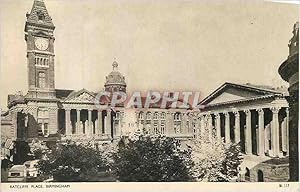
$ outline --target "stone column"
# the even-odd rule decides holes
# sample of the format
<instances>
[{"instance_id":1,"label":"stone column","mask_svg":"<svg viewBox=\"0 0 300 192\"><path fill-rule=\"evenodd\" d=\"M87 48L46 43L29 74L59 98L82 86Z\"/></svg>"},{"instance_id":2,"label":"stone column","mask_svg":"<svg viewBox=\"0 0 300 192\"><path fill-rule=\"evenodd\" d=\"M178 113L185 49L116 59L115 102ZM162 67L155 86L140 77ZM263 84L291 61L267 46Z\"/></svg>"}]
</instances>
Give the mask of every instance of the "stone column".
<instances>
[{"instance_id":1,"label":"stone column","mask_svg":"<svg viewBox=\"0 0 300 192\"><path fill-rule=\"evenodd\" d=\"M109 134L111 134L111 128L112 130L111 125L111 110L109 109L107 109L107 113L105 125L105 132ZM113 131L113 136L114 138L115 134Z\"/></svg>"},{"instance_id":2,"label":"stone column","mask_svg":"<svg viewBox=\"0 0 300 192\"><path fill-rule=\"evenodd\" d=\"M69 109L65 109L65 121L66 131L66 135L70 135L72 134L71 123L71 117L70 119L71 115L70 112L72 111Z\"/></svg>"},{"instance_id":3,"label":"stone column","mask_svg":"<svg viewBox=\"0 0 300 192\"><path fill-rule=\"evenodd\" d=\"M88 123L88 128L86 132L88 135L93 135L93 131L92 116L92 110L90 109L88 109L88 121L87 125Z\"/></svg>"},{"instance_id":4,"label":"stone column","mask_svg":"<svg viewBox=\"0 0 300 192\"><path fill-rule=\"evenodd\" d=\"M166 136L170 136L170 132L171 122L170 124L171 120L170 121L171 117L171 113L170 112L166 112L166 121L165 130L165 134Z\"/></svg>"},{"instance_id":5,"label":"stone column","mask_svg":"<svg viewBox=\"0 0 300 192\"><path fill-rule=\"evenodd\" d=\"M170 116L171 114L170 119L170 127L169 132L170 130L170 135L173 136L175 135L174 124L174 118L175 112L171 112Z\"/></svg>"},{"instance_id":6,"label":"stone column","mask_svg":"<svg viewBox=\"0 0 300 192\"><path fill-rule=\"evenodd\" d=\"M205 135L206 135L205 132L206 132L205 129L205 117L206 116L202 115L200 117L200 135L201 139L200 137L201 141L202 141L206 140Z\"/></svg>"},{"instance_id":7,"label":"stone column","mask_svg":"<svg viewBox=\"0 0 300 192\"><path fill-rule=\"evenodd\" d=\"M158 114L157 123L157 128L161 136L163 134L161 130L161 112L156 112L158 113L157 116Z\"/></svg>"},{"instance_id":8,"label":"stone column","mask_svg":"<svg viewBox=\"0 0 300 192\"><path fill-rule=\"evenodd\" d=\"M97 120L98 125L97 128L98 126L98 133L101 133L102 135L103 131L102 116L102 110L98 110L97 113L98 122ZM104 129L104 134L107 134L105 131Z\"/></svg>"},{"instance_id":9,"label":"stone column","mask_svg":"<svg viewBox=\"0 0 300 192\"><path fill-rule=\"evenodd\" d=\"M180 114L181 118L180 131L179 130L180 134L182 134L186 133L186 128L187 128L186 124L187 126L186 114L184 113L182 113Z\"/></svg>"},{"instance_id":10,"label":"stone column","mask_svg":"<svg viewBox=\"0 0 300 192\"><path fill-rule=\"evenodd\" d=\"M208 116L208 138L211 143L213 140L213 132L212 117L210 113Z\"/></svg>"},{"instance_id":11,"label":"stone column","mask_svg":"<svg viewBox=\"0 0 300 192\"><path fill-rule=\"evenodd\" d=\"M150 134L154 135L155 134L154 127L154 120L153 122L154 113L150 113L150 131L149 129L150 133Z\"/></svg>"},{"instance_id":12,"label":"stone column","mask_svg":"<svg viewBox=\"0 0 300 192\"><path fill-rule=\"evenodd\" d=\"M144 131L148 133L149 130L147 130L147 113L146 110L143 114L143 117L144 121L142 127L143 125L143 133Z\"/></svg>"},{"instance_id":13,"label":"stone column","mask_svg":"<svg viewBox=\"0 0 300 192\"><path fill-rule=\"evenodd\" d=\"M139 124L140 124L139 115L139 111L137 111L135 112L136 122L136 129L141 130ZM135 130L134 129L134 131L135 131Z\"/></svg>"},{"instance_id":14,"label":"stone column","mask_svg":"<svg viewBox=\"0 0 300 192\"><path fill-rule=\"evenodd\" d=\"M264 128L265 130L264 123L264 110L262 109L257 109L258 115L258 145L257 144L258 148L258 155L261 156L265 156L265 142L264 138L265 140L265 134L264 136L265 131Z\"/></svg>"},{"instance_id":15,"label":"stone column","mask_svg":"<svg viewBox=\"0 0 300 192\"><path fill-rule=\"evenodd\" d=\"M228 112L226 112L224 113L225 117L225 141L226 143L230 143L230 116Z\"/></svg>"},{"instance_id":16,"label":"stone column","mask_svg":"<svg viewBox=\"0 0 300 192\"><path fill-rule=\"evenodd\" d=\"M249 110L244 110L246 117L246 121L245 138L245 150L246 154L252 154L252 142L251 125L251 111Z\"/></svg>"},{"instance_id":17,"label":"stone column","mask_svg":"<svg viewBox=\"0 0 300 192\"><path fill-rule=\"evenodd\" d=\"M217 140L221 140L221 125L220 127L221 123L220 118L220 114L219 113L215 113L215 124L216 134L216 138Z\"/></svg>"},{"instance_id":18,"label":"stone column","mask_svg":"<svg viewBox=\"0 0 300 192\"><path fill-rule=\"evenodd\" d=\"M190 137L191 136L193 135L193 128L194 116L192 114L188 114L187 117L189 121L188 123L189 123L187 131L187 133Z\"/></svg>"},{"instance_id":19,"label":"stone column","mask_svg":"<svg viewBox=\"0 0 300 192\"><path fill-rule=\"evenodd\" d=\"M235 127L234 131L235 137L234 135L235 141L235 143L239 143L240 141L240 116L239 111L234 111L235 119Z\"/></svg>"},{"instance_id":20,"label":"stone column","mask_svg":"<svg viewBox=\"0 0 300 192\"><path fill-rule=\"evenodd\" d=\"M281 108L275 107L271 108L271 109L273 116L272 120L271 135L271 146L272 154L270 154L274 157L278 157L279 155L279 137L279 121L278 117L279 109Z\"/></svg>"},{"instance_id":21,"label":"stone column","mask_svg":"<svg viewBox=\"0 0 300 192\"><path fill-rule=\"evenodd\" d=\"M80 134L80 110L76 109L77 115L77 117L76 122L77 120L76 125L76 134Z\"/></svg>"}]
</instances>

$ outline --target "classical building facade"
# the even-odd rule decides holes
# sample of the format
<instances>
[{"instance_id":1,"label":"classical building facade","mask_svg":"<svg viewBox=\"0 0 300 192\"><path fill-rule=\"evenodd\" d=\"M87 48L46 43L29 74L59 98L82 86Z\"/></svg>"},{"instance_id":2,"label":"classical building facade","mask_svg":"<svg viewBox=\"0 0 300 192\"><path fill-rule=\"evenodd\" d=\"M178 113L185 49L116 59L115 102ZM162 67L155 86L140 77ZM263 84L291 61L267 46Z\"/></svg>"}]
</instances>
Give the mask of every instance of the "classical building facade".
<instances>
[{"instance_id":1,"label":"classical building facade","mask_svg":"<svg viewBox=\"0 0 300 192\"><path fill-rule=\"evenodd\" d=\"M193 110L189 107L185 108L171 108L169 102L163 109L160 105L161 101L146 108L126 108L122 105L111 107L109 97L103 97L99 102L100 107L95 105L96 93L83 89L78 91L62 89L55 89L54 58L54 31L55 27L42 0L34 0L32 10L27 16L25 27L25 38L27 46L28 86L28 91L27 95L17 94L8 96L8 111L1 116L2 149L1 154L3 158L13 156L13 163L19 164L23 162L22 157L24 153L24 144L36 139L47 141L68 140L92 140L98 143L111 142L122 136L126 136L134 132L142 132L153 135L163 135L183 139L191 139L199 137L204 140L224 139L226 143L233 142L240 143L244 157L244 161L241 167L241 179L251 181L285 181L287 177L287 163L286 158L289 154L288 120L289 116L288 104L282 91L259 86L226 83L200 102L200 109ZM127 86L125 78L118 70L118 64L115 60L112 65L113 69L106 78L104 90L110 92L126 92ZM144 105L145 97L141 99Z\"/></svg>"},{"instance_id":2,"label":"classical building facade","mask_svg":"<svg viewBox=\"0 0 300 192\"><path fill-rule=\"evenodd\" d=\"M200 131L204 133L208 132L212 139L222 139L227 143L233 142L240 143L241 150L243 154L243 162L241 166L241 180L248 181L287 181L288 177L288 162L289 148L288 123L289 115L288 104L286 98L286 91L278 89L276 90L269 87L247 84L243 85L230 83L225 83L203 100L200 102L202 110L199 114ZM208 127L202 128L205 123ZM271 167L275 168L272 171Z\"/></svg>"}]
</instances>

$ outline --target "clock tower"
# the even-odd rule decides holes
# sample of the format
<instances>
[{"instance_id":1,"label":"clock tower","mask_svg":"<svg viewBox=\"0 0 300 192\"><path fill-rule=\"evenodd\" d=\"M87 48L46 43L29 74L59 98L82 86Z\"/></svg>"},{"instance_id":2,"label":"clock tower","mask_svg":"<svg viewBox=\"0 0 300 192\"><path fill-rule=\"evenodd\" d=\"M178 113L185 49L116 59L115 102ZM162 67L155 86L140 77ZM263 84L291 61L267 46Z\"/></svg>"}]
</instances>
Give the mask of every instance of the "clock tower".
<instances>
[{"instance_id":1,"label":"clock tower","mask_svg":"<svg viewBox=\"0 0 300 192\"><path fill-rule=\"evenodd\" d=\"M25 14L27 18L25 26L25 40L27 44L27 54L28 76L28 92L27 97L32 98L55 98L55 91L54 68L54 41L55 39L53 34L55 27L50 16L49 15L43 0L34 0L33 6L30 13Z\"/></svg>"}]
</instances>

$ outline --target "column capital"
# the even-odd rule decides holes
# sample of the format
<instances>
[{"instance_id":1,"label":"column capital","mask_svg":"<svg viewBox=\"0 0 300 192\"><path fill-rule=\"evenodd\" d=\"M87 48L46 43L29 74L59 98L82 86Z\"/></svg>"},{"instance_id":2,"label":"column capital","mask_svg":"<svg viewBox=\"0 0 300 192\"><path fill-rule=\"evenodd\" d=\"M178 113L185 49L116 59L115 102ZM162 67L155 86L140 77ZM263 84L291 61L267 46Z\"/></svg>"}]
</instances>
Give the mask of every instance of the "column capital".
<instances>
[{"instance_id":1,"label":"column capital","mask_svg":"<svg viewBox=\"0 0 300 192\"><path fill-rule=\"evenodd\" d=\"M269 109L273 112L271 113L279 113L279 109L280 111L281 107L272 107Z\"/></svg>"},{"instance_id":2,"label":"column capital","mask_svg":"<svg viewBox=\"0 0 300 192\"><path fill-rule=\"evenodd\" d=\"M64 108L65 111L71 111L71 109L69 108Z\"/></svg>"},{"instance_id":3,"label":"column capital","mask_svg":"<svg viewBox=\"0 0 300 192\"><path fill-rule=\"evenodd\" d=\"M218 113L214 113L215 117L218 118L220 117L220 114Z\"/></svg>"},{"instance_id":4,"label":"column capital","mask_svg":"<svg viewBox=\"0 0 300 192\"><path fill-rule=\"evenodd\" d=\"M264 109L263 108L259 108L255 110L260 114L264 114Z\"/></svg>"},{"instance_id":5,"label":"column capital","mask_svg":"<svg viewBox=\"0 0 300 192\"><path fill-rule=\"evenodd\" d=\"M225 116L229 116L229 112L228 111L224 111L226 112L223 112Z\"/></svg>"},{"instance_id":6,"label":"column capital","mask_svg":"<svg viewBox=\"0 0 300 192\"><path fill-rule=\"evenodd\" d=\"M289 108L288 107L285 109L287 114L289 114Z\"/></svg>"},{"instance_id":7,"label":"column capital","mask_svg":"<svg viewBox=\"0 0 300 192\"><path fill-rule=\"evenodd\" d=\"M208 120L212 119L212 118L211 114L207 114L206 117Z\"/></svg>"},{"instance_id":8,"label":"column capital","mask_svg":"<svg viewBox=\"0 0 300 192\"><path fill-rule=\"evenodd\" d=\"M249 115L251 113L250 109L245 109L247 110L243 110L246 115Z\"/></svg>"},{"instance_id":9,"label":"column capital","mask_svg":"<svg viewBox=\"0 0 300 192\"><path fill-rule=\"evenodd\" d=\"M233 112L235 116L239 116L240 115L239 111L235 110L237 111L233 111Z\"/></svg>"}]
</instances>

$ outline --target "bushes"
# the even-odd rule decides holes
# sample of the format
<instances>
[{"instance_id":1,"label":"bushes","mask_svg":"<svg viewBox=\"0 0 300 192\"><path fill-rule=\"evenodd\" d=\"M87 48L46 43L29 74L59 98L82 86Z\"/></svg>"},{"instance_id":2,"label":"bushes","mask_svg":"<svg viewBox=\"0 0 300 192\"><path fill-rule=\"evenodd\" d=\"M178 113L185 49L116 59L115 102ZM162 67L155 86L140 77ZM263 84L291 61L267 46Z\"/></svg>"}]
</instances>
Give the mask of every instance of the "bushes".
<instances>
[{"instance_id":1,"label":"bushes","mask_svg":"<svg viewBox=\"0 0 300 192\"><path fill-rule=\"evenodd\" d=\"M186 151L181 151L179 148L179 143L171 138L156 138L144 137L140 136L138 140L129 140L119 147L113 158L114 159L114 163L112 167L115 174L120 181L147 181L151 182L156 181L190 181L191 179L189 169L192 163L190 160L190 152Z\"/></svg>"},{"instance_id":2,"label":"bushes","mask_svg":"<svg viewBox=\"0 0 300 192\"><path fill-rule=\"evenodd\" d=\"M34 148L32 151L36 156L43 157L39 163L39 167L42 175L53 176L55 181L98 181L97 176L100 172L107 171L113 173L119 181L169 182L176 181L230 181L236 177L238 173L238 167L241 161L238 144L226 144L222 141L218 142L206 142L195 140L188 142L179 142L175 138L140 136L133 138L121 139L118 145L116 142L104 145L93 146L89 143L83 143L79 144L68 142L64 144L58 143L56 149L49 153L41 144L33 144ZM43 151L48 153L42 155Z\"/></svg>"},{"instance_id":3,"label":"bushes","mask_svg":"<svg viewBox=\"0 0 300 192\"><path fill-rule=\"evenodd\" d=\"M53 176L55 181L92 181L99 171L105 170L106 161L102 156L99 151L88 145L72 143L73 142L68 142L64 144L59 142L56 149L51 152L47 157L39 162L39 169L42 174L45 175Z\"/></svg>"},{"instance_id":4,"label":"bushes","mask_svg":"<svg viewBox=\"0 0 300 192\"><path fill-rule=\"evenodd\" d=\"M192 157L194 164L192 168L193 177L198 181L223 182L227 182L232 180L237 177L238 173L238 167L241 162L240 149L239 145L234 143L226 144L222 141L204 142L199 141L195 140L197 141L192 141L189 145L192 151Z\"/></svg>"}]
</instances>

